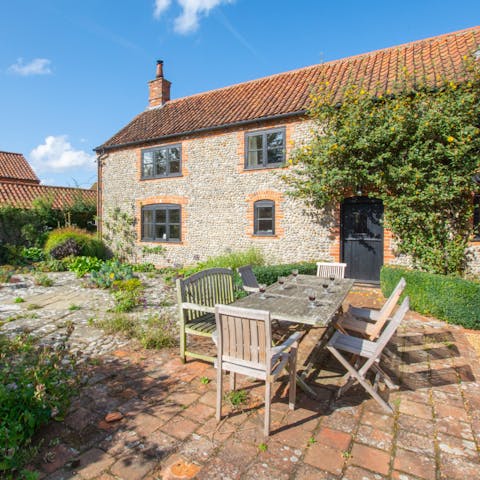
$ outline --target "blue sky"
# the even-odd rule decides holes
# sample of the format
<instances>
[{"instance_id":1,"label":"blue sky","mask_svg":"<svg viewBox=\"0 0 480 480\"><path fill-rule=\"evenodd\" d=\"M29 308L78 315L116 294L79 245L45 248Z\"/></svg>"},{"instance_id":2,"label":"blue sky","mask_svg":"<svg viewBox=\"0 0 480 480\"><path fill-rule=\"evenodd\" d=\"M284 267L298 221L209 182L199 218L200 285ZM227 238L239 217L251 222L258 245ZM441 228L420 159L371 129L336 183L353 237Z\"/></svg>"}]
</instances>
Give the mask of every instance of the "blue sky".
<instances>
[{"instance_id":1,"label":"blue sky","mask_svg":"<svg viewBox=\"0 0 480 480\"><path fill-rule=\"evenodd\" d=\"M104 142L147 106L148 92L147 81L154 78L156 59L164 59L164 76L172 82L172 99L276 73L470 27L480 24L479 0L403 0L399 2L371 1L269 0L0 0L2 12L0 19L0 150L22 152L31 163L44 184L89 186L97 179L93 148Z\"/></svg>"}]
</instances>

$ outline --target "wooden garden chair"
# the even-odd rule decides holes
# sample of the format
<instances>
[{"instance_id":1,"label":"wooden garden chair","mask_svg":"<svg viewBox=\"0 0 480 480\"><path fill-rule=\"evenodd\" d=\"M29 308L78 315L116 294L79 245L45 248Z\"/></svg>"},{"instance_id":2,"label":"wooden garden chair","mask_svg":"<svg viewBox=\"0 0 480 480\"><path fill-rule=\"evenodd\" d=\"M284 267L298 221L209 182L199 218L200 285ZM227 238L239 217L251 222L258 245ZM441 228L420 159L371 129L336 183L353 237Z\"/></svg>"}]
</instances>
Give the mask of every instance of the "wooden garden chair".
<instances>
[{"instance_id":1,"label":"wooden garden chair","mask_svg":"<svg viewBox=\"0 0 480 480\"><path fill-rule=\"evenodd\" d=\"M357 337L346 335L338 331L334 334L327 345L327 348L347 370L347 382L337 391L337 398L344 394L351 386L357 382L382 406L389 411L393 411L392 406L383 399L377 392L378 381L381 377L386 385L390 388L396 387L391 381L386 373L380 367L379 362L383 350L394 334L409 309L409 297L407 296L404 300L392 319L376 341L372 341ZM359 369L358 367L359 361L353 366L350 362L341 352L345 352L359 357L359 359L366 359ZM367 380L366 376L371 368L375 373L375 380L373 385Z\"/></svg>"},{"instance_id":2,"label":"wooden garden chair","mask_svg":"<svg viewBox=\"0 0 480 480\"><path fill-rule=\"evenodd\" d=\"M211 338L215 328L215 304L231 304L235 299L233 274L232 270L223 268L211 268L197 273L185 279L178 279L176 283L179 314L180 336L180 358L184 362L187 356L214 362L214 357L189 350L187 344L187 335L193 335Z\"/></svg>"},{"instance_id":3,"label":"wooden garden chair","mask_svg":"<svg viewBox=\"0 0 480 480\"><path fill-rule=\"evenodd\" d=\"M354 307L350 305L348 309L336 323L336 328L344 333L351 332L356 333L372 341L376 339L380 334L391 315L398 301L406 286L406 280L402 277L390 296L384 304L381 310Z\"/></svg>"},{"instance_id":4,"label":"wooden garden chair","mask_svg":"<svg viewBox=\"0 0 480 480\"><path fill-rule=\"evenodd\" d=\"M237 272L238 272L242 280L243 285L243 289L247 292L252 293L259 291L259 284L256 278L251 265L248 265L237 268Z\"/></svg>"},{"instance_id":5,"label":"wooden garden chair","mask_svg":"<svg viewBox=\"0 0 480 480\"><path fill-rule=\"evenodd\" d=\"M296 360L299 340L302 336L301 332L296 332L280 345L272 346L272 334L270 313L266 311L221 305L217 305L215 314L217 330L216 334L217 352L216 366L217 370L217 396L216 415L217 421L221 421L222 409L222 377L223 371L231 371L231 387L235 389L235 374L237 373L265 381L265 409L264 432L265 437L269 437L270 427L270 418L271 392L272 384L287 365L290 378L289 387L289 409L294 410L296 390Z\"/></svg>"},{"instance_id":6,"label":"wooden garden chair","mask_svg":"<svg viewBox=\"0 0 480 480\"><path fill-rule=\"evenodd\" d=\"M345 271L347 265L346 263L324 262L317 262L317 277L330 278L328 277L333 276L336 278L340 278L344 279Z\"/></svg>"}]
</instances>

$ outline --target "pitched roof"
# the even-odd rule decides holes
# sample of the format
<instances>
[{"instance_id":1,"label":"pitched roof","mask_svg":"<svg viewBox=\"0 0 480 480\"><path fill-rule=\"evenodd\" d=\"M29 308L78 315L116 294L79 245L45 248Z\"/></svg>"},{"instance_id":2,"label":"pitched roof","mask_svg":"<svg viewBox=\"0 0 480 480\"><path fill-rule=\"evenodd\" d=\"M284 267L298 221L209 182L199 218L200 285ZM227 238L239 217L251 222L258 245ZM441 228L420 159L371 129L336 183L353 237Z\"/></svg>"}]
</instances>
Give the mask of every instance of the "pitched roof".
<instances>
[{"instance_id":1,"label":"pitched roof","mask_svg":"<svg viewBox=\"0 0 480 480\"><path fill-rule=\"evenodd\" d=\"M349 83L362 83L363 87L376 94L382 93L394 88L404 67L410 72L413 81L427 81L435 84L444 79L460 78L463 71L463 57L474 52L480 44L480 26L376 51L274 75L170 101L161 107L149 109L136 116L130 123L102 145L96 151L162 139L189 133L213 130L237 124L266 120L272 117L301 115L305 113L312 88L322 80L327 80L338 93Z\"/></svg>"},{"instance_id":2,"label":"pitched roof","mask_svg":"<svg viewBox=\"0 0 480 480\"><path fill-rule=\"evenodd\" d=\"M35 199L42 198L52 198L53 202L53 208L60 209L73 204L75 200L80 199L87 203L96 204L96 191L77 188L67 187L47 186L36 184L18 183L6 182L0 181L0 205L6 204L19 207L27 208L31 208Z\"/></svg>"},{"instance_id":3,"label":"pitched roof","mask_svg":"<svg viewBox=\"0 0 480 480\"><path fill-rule=\"evenodd\" d=\"M20 181L30 183L39 184L40 181L23 155L24 154L10 152L0 151L0 181Z\"/></svg>"}]
</instances>

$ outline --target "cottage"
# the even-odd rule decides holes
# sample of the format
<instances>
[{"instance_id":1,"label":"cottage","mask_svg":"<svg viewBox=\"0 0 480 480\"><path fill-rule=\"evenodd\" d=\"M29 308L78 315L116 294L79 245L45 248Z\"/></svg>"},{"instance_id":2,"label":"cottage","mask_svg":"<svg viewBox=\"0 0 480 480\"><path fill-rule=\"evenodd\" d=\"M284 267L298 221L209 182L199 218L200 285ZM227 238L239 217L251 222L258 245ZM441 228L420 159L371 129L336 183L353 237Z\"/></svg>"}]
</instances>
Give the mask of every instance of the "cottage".
<instances>
[{"instance_id":1,"label":"cottage","mask_svg":"<svg viewBox=\"0 0 480 480\"><path fill-rule=\"evenodd\" d=\"M149 107L97 149L99 174L98 210L105 227L114 209L118 208L135 219L135 241L137 257L159 264L188 264L225 251L258 247L270 262L282 262L318 259L342 260L348 264L347 276L376 282L382 264L402 261L394 256L391 234L382 227L383 204L376 199L363 196L361 192L343 202L336 212L322 213L311 211L300 201L290 197L279 174L289 167L288 160L292 149L308 141L313 124L306 116L310 91L320 79L327 79L338 91L350 81L361 81L373 93L384 93L393 87L401 69L406 67L419 79L457 78L461 70L462 58L475 50L480 43L480 26L469 29L356 56L311 66L178 99L170 99L171 83L164 77L162 61L157 62L156 78L149 82ZM480 242L473 242L471 248L477 259L476 268L480 271ZM143 247L165 246L165 253L160 256Z\"/></svg>"}]
</instances>

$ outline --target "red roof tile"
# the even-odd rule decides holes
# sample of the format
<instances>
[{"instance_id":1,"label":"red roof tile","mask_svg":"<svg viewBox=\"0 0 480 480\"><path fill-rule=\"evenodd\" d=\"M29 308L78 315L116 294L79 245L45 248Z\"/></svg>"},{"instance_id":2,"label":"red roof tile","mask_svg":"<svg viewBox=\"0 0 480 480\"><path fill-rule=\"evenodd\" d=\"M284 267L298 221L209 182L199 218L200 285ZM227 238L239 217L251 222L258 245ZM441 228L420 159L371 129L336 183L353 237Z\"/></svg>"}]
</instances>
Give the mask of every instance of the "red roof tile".
<instances>
[{"instance_id":1,"label":"red roof tile","mask_svg":"<svg viewBox=\"0 0 480 480\"><path fill-rule=\"evenodd\" d=\"M0 181L0 205L6 204L26 208L31 208L34 200L40 198L53 198L53 208L60 209L73 204L77 198L89 203L96 204L96 191L77 188L67 187L47 186L35 184L4 182Z\"/></svg>"},{"instance_id":2,"label":"red roof tile","mask_svg":"<svg viewBox=\"0 0 480 480\"><path fill-rule=\"evenodd\" d=\"M462 78L463 56L473 53L480 44L480 26L410 43L283 73L211 91L169 101L162 107L147 110L138 115L126 126L96 150L108 149L125 145L142 143L194 132L211 130L242 122L253 122L277 116L290 116L303 114L308 106L310 91L321 80L327 80L341 94L342 88L352 81L363 84L370 92L378 94L394 88L402 70L405 66L412 76L412 81L426 81L436 84L442 79Z\"/></svg>"},{"instance_id":3,"label":"red roof tile","mask_svg":"<svg viewBox=\"0 0 480 480\"><path fill-rule=\"evenodd\" d=\"M40 181L23 155L24 154L0 151L0 181L21 181L30 183L39 184Z\"/></svg>"}]
</instances>

